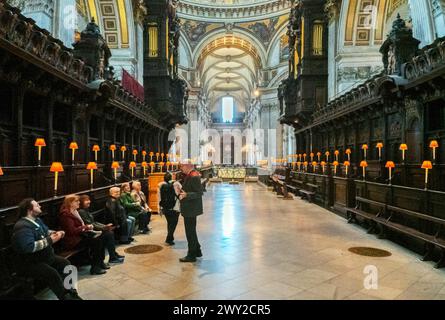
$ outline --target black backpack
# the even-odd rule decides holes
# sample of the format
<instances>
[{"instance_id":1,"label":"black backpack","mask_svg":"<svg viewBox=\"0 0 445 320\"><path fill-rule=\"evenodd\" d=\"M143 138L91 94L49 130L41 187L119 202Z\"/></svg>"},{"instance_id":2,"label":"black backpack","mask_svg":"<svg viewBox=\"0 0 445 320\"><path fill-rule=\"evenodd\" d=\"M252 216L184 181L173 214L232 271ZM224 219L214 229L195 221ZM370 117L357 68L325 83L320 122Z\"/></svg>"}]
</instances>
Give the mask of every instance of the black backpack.
<instances>
[{"instance_id":1,"label":"black backpack","mask_svg":"<svg viewBox=\"0 0 445 320\"><path fill-rule=\"evenodd\" d=\"M173 209L176 203L177 197L173 184L174 183L167 183L162 185L161 188L160 193L161 197L160 206L164 209L169 210Z\"/></svg>"}]
</instances>

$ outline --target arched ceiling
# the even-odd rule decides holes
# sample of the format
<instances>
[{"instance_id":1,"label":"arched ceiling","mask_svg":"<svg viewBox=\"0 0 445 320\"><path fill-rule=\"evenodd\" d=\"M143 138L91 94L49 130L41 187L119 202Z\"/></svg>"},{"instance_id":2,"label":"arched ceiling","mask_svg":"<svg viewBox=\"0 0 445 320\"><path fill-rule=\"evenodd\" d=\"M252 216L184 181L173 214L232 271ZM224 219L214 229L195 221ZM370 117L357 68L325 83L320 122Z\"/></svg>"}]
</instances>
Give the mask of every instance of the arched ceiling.
<instances>
[{"instance_id":1,"label":"arched ceiling","mask_svg":"<svg viewBox=\"0 0 445 320\"><path fill-rule=\"evenodd\" d=\"M232 96L236 99L239 112L245 112L245 107L249 102L252 95L256 89L258 81L257 75L259 68L259 61L255 51L249 46L238 46L234 44L241 40L231 37L231 40L219 39L220 42L226 45L217 45L210 43L202 52L198 62L198 69L200 77L200 84L204 93L208 98L210 109L213 111L221 97L228 95Z\"/></svg>"}]
</instances>

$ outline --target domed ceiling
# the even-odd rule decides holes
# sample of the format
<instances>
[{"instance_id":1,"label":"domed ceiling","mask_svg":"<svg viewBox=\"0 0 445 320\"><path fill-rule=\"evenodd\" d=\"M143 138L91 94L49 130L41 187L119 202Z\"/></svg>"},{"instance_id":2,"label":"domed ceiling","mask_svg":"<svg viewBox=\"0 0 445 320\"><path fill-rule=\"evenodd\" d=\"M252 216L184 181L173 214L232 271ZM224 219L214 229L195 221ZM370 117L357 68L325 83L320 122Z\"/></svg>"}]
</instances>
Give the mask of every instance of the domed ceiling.
<instances>
[{"instance_id":1,"label":"domed ceiling","mask_svg":"<svg viewBox=\"0 0 445 320\"><path fill-rule=\"evenodd\" d=\"M232 5L256 4L268 2L272 2L269 0L186 0L182 2L187 2L205 5L225 6Z\"/></svg>"}]
</instances>

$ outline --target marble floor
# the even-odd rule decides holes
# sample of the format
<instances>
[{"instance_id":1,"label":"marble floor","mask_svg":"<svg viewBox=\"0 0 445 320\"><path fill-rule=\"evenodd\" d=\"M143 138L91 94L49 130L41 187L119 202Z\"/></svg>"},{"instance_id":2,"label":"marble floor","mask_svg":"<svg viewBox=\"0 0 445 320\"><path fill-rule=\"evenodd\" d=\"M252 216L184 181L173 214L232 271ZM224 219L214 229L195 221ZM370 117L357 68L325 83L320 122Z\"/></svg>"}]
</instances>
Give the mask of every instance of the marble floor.
<instances>
[{"instance_id":1,"label":"marble floor","mask_svg":"<svg viewBox=\"0 0 445 320\"><path fill-rule=\"evenodd\" d=\"M204 256L195 263L179 263L178 259L186 254L186 243L182 218L179 223L174 247L165 246L160 252L144 255L126 254L125 264L113 266L105 276L90 276L87 268L81 268L78 287L80 295L85 299L245 299L249 300L274 299L445 299L445 270L435 270L432 263L421 262L418 255L389 241L377 239L358 226L347 224L344 219L313 204L297 199L287 201L279 199L276 195L259 184L252 183L239 185L217 184L210 185L204 199L205 214L198 219L198 232ZM135 236L136 240L132 245L147 244L162 244L165 239L166 222L164 217L153 216L152 234ZM354 246L369 246L390 251L393 255L383 258L374 258L355 255L347 250ZM375 271L370 282L369 270ZM122 254L126 246L121 246L118 251Z\"/></svg>"}]
</instances>

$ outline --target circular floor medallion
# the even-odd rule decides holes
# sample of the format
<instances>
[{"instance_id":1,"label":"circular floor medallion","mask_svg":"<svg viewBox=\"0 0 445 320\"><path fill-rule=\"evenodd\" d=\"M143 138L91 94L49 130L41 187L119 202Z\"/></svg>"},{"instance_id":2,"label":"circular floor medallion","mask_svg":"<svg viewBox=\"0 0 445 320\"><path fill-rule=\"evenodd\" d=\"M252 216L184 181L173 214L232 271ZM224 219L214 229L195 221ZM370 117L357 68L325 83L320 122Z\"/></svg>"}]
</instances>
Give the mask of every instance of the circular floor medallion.
<instances>
[{"instance_id":1,"label":"circular floor medallion","mask_svg":"<svg viewBox=\"0 0 445 320\"><path fill-rule=\"evenodd\" d=\"M148 254L160 251L164 248L163 247L158 245L154 245L148 244L150 245L139 245L131 247L128 248L124 250L126 252L124 253L135 254Z\"/></svg>"},{"instance_id":2,"label":"circular floor medallion","mask_svg":"<svg viewBox=\"0 0 445 320\"><path fill-rule=\"evenodd\" d=\"M348 249L348 250L353 253L364 256L375 257L387 257L392 255L393 254L388 251L384 250L370 247L352 247Z\"/></svg>"}]
</instances>

